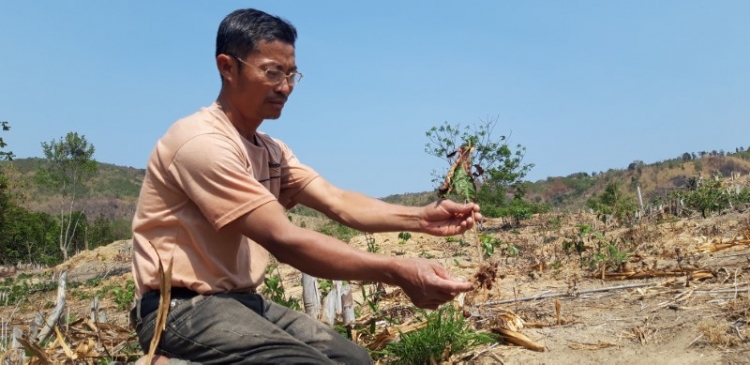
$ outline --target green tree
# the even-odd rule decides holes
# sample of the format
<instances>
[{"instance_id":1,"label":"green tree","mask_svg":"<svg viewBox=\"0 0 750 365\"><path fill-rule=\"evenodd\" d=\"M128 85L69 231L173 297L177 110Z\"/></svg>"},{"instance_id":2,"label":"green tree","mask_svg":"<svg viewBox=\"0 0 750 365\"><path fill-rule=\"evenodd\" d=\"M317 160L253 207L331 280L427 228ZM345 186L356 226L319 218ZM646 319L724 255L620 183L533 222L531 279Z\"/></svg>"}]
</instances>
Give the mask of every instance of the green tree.
<instances>
[{"instance_id":1,"label":"green tree","mask_svg":"<svg viewBox=\"0 0 750 365\"><path fill-rule=\"evenodd\" d=\"M77 229L73 230L70 239L70 251L77 253L83 250L88 250L89 248L88 234L89 226L88 220L86 215L83 211L77 210L69 217L68 221L73 222L77 222Z\"/></svg>"},{"instance_id":2,"label":"green tree","mask_svg":"<svg viewBox=\"0 0 750 365\"><path fill-rule=\"evenodd\" d=\"M118 239L112 221L103 214L100 214L88 227L86 238L88 243L94 248L106 244L110 243Z\"/></svg>"},{"instance_id":3,"label":"green tree","mask_svg":"<svg viewBox=\"0 0 750 365\"><path fill-rule=\"evenodd\" d=\"M41 212L33 212L19 206L13 206L9 209L10 217L2 228L1 244L2 262L6 264L13 264L20 262L38 263L51 265L59 262L61 258L61 253L56 246L56 234L59 230L56 219L48 214Z\"/></svg>"},{"instance_id":4,"label":"green tree","mask_svg":"<svg viewBox=\"0 0 750 365\"><path fill-rule=\"evenodd\" d=\"M596 199L591 198L588 202L588 206L598 212L600 219L606 222L606 216L615 216L620 222L624 221L631 222L637 209L634 197L623 194L620 190L621 184L615 181L607 184L603 193L599 195Z\"/></svg>"},{"instance_id":5,"label":"green tree","mask_svg":"<svg viewBox=\"0 0 750 365\"><path fill-rule=\"evenodd\" d=\"M4 151L0 150L0 160L11 161L14 156L14 154L10 151ZM10 130L10 126L9 122L5 121L0 121L0 128L4 131L8 131ZM7 144L1 136L0 138L0 149L4 149L7 145Z\"/></svg>"},{"instance_id":6,"label":"green tree","mask_svg":"<svg viewBox=\"0 0 750 365\"><path fill-rule=\"evenodd\" d=\"M50 264L56 262L55 250L50 251L50 247L54 248L53 236L49 233L57 231L57 225L54 219L45 213L32 212L22 207L18 203L19 196L11 192L11 183L5 169L13 168L13 164L5 164L0 171L0 262L7 264L13 264L23 261ZM13 152L1 150L8 146L0 136L0 161L11 161L14 156ZM5 121L0 121L0 127L4 132L10 129L9 123Z\"/></svg>"},{"instance_id":7,"label":"green tree","mask_svg":"<svg viewBox=\"0 0 750 365\"><path fill-rule=\"evenodd\" d=\"M515 227L519 227L522 220L530 219L535 214L548 212L549 208L545 205L541 204L536 204L519 197L515 197L510 200L503 206L499 209L498 215L504 217L508 217L512 220L511 225Z\"/></svg>"},{"instance_id":8,"label":"green tree","mask_svg":"<svg viewBox=\"0 0 750 365\"><path fill-rule=\"evenodd\" d=\"M497 122L497 117L471 126L452 125L446 122L439 126L434 126L425 133L429 141L425 147L426 153L451 162L457 150L464 146L473 146L471 159L474 169L473 177L475 182L476 200L483 208L483 212L494 211L492 207L500 207L508 203L509 198L522 198L525 192L522 178L533 168L534 164L524 164L525 147L517 144L514 151L508 144L508 136L497 136L493 133ZM436 173L433 182L439 183L443 174Z\"/></svg>"},{"instance_id":9,"label":"green tree","mask_svg":"<svg viewBox=\"0 0 750 365\"><path fill-rule=\"evenodd\" d=\"M8 220L13 217L12 210L14 206L12 199L12 195L10 191L10 185L8 177L5 172L5 168L0 169L0 241L2 241L0 247L0 256L6 261L11 255L11 251L12 249L5 238L8 225ZM7 161L12 160L13 153L11 152L1 150L8 146L1 136L0 138L0 160ZM8 131L10 128L8 121L0 121L0 126L3 131Z\"/></svg>"},{"instance_id":10,"label":"green tree","mask_svg":"<svg viewBox=\"0 0 750 365\"><path fill-rule=\"evenodd\" d=\"M97 170L98 162L92 158L95 150L93 145L89 144L85 137L74 132L69 132L65 137L61 137L58 141L53 140L48 143L43 142L42 146L45 160L35 176L37 183L56 190L61 199L59 245L64 260L68 259L71 247L76 237L76 232L81 226L80 215L76 216L75 211L76 198L84 192L85 184L94 174Z\"/></svg>"},{"instance_id":11,"label":"green tree","mask_svg":"<svg viewBox=\"0 0 750 365\"><path fill-rule=\"evenodd\" d=\"M710 216L711 212L721 212L721 210L726 209L730 206L731 196L727 193L723 187L720 179L711 179L701 180L693 179L685 191L677 194L684 199L685 204L692 209L696 209L700 211L703 217L706 218Z\"/></svg>"}]
</instances>

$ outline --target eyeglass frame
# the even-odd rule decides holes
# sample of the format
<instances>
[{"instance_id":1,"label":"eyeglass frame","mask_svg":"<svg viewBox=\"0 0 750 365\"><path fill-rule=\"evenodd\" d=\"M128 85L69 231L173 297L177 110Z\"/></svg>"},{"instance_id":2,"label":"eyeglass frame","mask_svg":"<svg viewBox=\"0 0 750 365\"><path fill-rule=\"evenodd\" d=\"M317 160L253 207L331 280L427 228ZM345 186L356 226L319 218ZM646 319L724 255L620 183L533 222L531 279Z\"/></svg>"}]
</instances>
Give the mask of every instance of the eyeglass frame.
<instances>
[{"instance_id":1,"label":"eyeglass frame","mask_svg":"<svg viewBox=\"0 0 750 365\"><path fill-rule=\"evenodd\" d=\"M262 72L267 80L271 81L275 85L281 84L285 79L289 85L293 87L301 81L304 76L301 72L293 71L287 74L279 70L275 69L263 69L260 67L247 62L238 57L233 55L234 58L241 63ZM274 82L270 76L269 78L269 73L277 73L283 76L279 80ZM297 80L293 79L297 78Z\"/></svg>"}]
</instances>

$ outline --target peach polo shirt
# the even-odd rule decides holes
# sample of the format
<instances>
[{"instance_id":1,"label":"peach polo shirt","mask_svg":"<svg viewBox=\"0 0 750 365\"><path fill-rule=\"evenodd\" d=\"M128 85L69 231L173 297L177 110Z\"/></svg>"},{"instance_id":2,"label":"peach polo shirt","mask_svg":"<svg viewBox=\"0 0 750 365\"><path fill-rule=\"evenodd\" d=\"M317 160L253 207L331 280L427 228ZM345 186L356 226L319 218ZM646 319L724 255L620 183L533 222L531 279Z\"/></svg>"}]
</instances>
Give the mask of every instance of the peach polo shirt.
<instances>
[{"instance_id":1,"label":"peach polo shirt","mask_svg":"<svg viewBox=\"0 0 750 365\"><path fill-rule=\"evenodd\" d=\"M203 294L231 291L254 290L263 280L268 261L268 253L262 246L238 233L221 229L227 224L262 205L276 200L288 209L295 205L293 197L318 175L315 171L301 163L284 143L260 132L256 133L255 141L249 141L239 134L218 105L214 104L176 122L157 143L150 156L133 223L133 253L132 268L138 298L150 290L158 290L158 259L153 247L157 250L164 266L173 258L172 287L184 287Z\"/></svg>"}]
</instances>

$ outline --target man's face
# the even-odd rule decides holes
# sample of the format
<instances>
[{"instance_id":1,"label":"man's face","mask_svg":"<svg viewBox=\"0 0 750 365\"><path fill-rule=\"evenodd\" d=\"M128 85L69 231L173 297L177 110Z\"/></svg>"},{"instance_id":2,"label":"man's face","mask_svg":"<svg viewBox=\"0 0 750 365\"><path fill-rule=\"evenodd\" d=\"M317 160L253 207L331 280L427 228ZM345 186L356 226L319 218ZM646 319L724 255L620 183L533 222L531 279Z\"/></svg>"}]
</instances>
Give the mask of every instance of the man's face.
<instances>
[{"instance_id":1,"label":"man's face","mask_svg":"<svg viewBox=\"0 0 750 365\"><path fill-rule=\"evenodd\" d=\"M266 119L276 119L280 117L283 107L294 87L285 80L279 81L269 80L269 73L279 73L288 74L297 70L295 60L295 51L293 46L279 41L267 42L263 41L258 44L255 52L248 54L242 62L234 59L239 67L233 79L224 81L230 83L228 90L233 103L244 119L259 122Z\"/></svg>"}]
</instances>

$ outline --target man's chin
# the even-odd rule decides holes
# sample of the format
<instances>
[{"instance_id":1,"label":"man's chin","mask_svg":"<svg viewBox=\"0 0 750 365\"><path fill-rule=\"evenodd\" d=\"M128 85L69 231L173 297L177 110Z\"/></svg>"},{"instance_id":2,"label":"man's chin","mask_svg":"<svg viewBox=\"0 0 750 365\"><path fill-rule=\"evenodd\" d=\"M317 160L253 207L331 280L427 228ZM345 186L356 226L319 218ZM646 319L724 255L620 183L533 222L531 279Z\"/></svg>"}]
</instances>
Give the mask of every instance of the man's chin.
<instances>
[{"instance_id":1,"label":"man's chin","mask_svg":"<svg viewBox=\"0 0 750 365\"><path fill-rule=\"evenodd\" d=\"M277 112L274 112L266 113L264 120L272 120L279 119L281 116L281 111Z\"/></svg>"}]
</instances>

